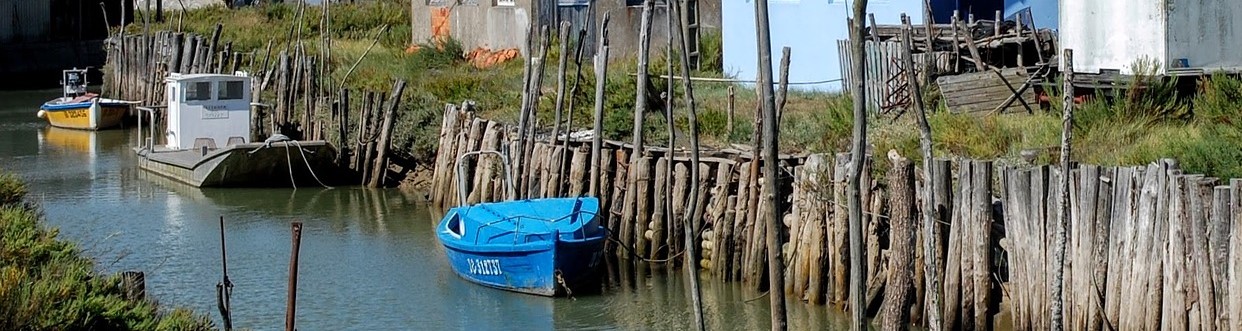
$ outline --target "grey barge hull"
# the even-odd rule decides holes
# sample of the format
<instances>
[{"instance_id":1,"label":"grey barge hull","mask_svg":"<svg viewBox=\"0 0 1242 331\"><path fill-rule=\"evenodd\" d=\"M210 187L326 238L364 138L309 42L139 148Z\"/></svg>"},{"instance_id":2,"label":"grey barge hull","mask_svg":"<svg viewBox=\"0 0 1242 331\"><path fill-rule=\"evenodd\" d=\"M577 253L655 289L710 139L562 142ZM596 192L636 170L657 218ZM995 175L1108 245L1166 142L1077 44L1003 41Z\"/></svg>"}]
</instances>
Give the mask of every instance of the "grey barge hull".
<instances>
[{"instance_id":1,"label":"grey barge hull","mask_svg":"<svg viewBox=\"0 0 1242 331\"><path fill-rule=\"evenodd\" d=\"M232 145L204 152L202 149L178 150L134 148L139 157L138 163L141 169L197 187L311 187L338 181L339 173L335 163L336 150L325 141L302 141L298 142L250 143Z\"/></svg>"}]
</instances>

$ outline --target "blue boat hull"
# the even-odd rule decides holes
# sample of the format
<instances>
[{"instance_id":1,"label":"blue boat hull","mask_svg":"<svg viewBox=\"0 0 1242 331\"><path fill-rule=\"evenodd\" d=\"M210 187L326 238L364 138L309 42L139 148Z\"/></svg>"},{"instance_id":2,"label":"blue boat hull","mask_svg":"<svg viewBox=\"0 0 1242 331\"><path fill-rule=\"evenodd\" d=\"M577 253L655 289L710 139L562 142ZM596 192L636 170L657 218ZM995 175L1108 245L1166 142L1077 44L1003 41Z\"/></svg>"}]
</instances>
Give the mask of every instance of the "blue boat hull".
<instances>
[{"instance_id":1,"label":"blue boat hull","mask_svg":"<svg viewBox=\"0 0 1242 331\"><path fill-rule=\"evenodd\" d=\"M595 214L598 210L598 199L587 197L542 199L489 203L453 208L445 216L437 227L437 237L445 248L447 258L455 273L469 281L496 288L545 296L569 294L576 290L589 290L598 283L606 233Z\"/></svg>"},{"instance_id":2,"label":"blue boat hull","mask_svg":"<svg viewBox=\"0 0 1242 331\"><path fill-rule=\"evenodd\" d=\"M582 289L596 284L600 276L599 267L602 262L603 237L580 241L558 241L555 246L533 247L529 250L501 252L476 251L448 243L444 244L448 259L455 273L469 281L495 288L525 293L547 296L565 295L567 289L571 292L575 289Z\"/></svg>"}]
</instances>

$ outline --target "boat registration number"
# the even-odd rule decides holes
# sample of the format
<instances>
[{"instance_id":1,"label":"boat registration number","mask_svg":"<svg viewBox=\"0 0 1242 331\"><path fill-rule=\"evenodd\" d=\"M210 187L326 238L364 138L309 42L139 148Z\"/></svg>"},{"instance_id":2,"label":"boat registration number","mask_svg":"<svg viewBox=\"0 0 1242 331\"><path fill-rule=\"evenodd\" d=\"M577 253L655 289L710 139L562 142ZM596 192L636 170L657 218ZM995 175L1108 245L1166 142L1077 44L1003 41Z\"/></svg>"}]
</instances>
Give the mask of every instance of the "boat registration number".
<instances>
[{"instance_id":1,"label":"boat registration number","mask_svg":"<svg viewBox=\"0 0 1242 331\"><path fill-rule=\"evenodd\" d=\"M70 111L65 111L67 119L68 118L83 118L88 116L88 111L86 110L68 110Z\"/></svg>"},{"instance_id":2,"label":"boat registration number","mask_svg":"<svg viewBox=\"0 0 1242 331\"><path fill-rule=\"evenodd\" d=\"M471 274L492 275L502 275L503 273L500 267L499 259L466 259L469 266L469 271Z\"/></svg>"}]
</instances>

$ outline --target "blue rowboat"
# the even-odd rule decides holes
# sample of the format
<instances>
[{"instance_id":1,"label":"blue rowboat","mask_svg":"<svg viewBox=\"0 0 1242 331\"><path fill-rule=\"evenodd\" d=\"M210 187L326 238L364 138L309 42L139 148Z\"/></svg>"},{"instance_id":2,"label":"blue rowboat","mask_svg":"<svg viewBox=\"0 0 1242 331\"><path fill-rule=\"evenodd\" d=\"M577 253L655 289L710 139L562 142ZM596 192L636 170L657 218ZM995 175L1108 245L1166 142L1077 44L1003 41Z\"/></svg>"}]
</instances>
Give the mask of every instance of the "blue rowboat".
<instances>
[{"instance_id":1,"label":"blue rowboat","mask_svg":"<svg viewBox=\"0 0 1242 331\"><path fill-rule=\"evenodd\" d=\"M554 198L483 203L452 208L444 216L437 227L437 237L445 248L447 257L455 273L469 281L500 289L546 296L556 296L597 285L606 231L598 219L599 199L592 197ZM460 201L465 201L464 189L459 187Z\"/></svg>"},{"instance_id":2,"label":"blue rowboat","mask_svg":"<svg viewBox=\"0 0 1242 331\"><path fill-rule=\"evenodd\" d=\"M540 295L552 296L566 293L566 289L583 288L598 280L598 266L601 261L606 232L596 216L599 208L599 200L593 197L577 198L555 198L487 203L451 208L437 227L437 236L445 248L448 259L455 273L472 282L507 290Z\"/></svg>"}]
</instances>

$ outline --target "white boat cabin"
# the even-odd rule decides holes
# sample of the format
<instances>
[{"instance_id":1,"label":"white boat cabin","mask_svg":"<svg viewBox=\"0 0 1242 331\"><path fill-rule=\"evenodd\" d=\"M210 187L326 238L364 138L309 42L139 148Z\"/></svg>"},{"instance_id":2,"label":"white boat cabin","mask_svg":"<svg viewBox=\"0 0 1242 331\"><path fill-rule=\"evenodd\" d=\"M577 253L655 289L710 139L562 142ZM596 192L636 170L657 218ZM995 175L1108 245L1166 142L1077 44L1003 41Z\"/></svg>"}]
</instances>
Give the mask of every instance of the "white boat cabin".
<instances>
[{"instance_id":1,"label":"white boat cabin","mask_svg":"<svg viewBox=\"0 0 1242 331\"><path fill-rule=\"evenodd\" d=\"M251 122L251 78L244 74L231 75L227 74L172 74L166 79L168 107L166 140L168 149L175 150L206 147L210 149L249 142Z\"/></svg>"}]
</instances>

